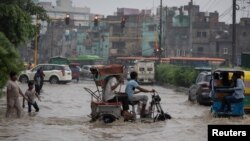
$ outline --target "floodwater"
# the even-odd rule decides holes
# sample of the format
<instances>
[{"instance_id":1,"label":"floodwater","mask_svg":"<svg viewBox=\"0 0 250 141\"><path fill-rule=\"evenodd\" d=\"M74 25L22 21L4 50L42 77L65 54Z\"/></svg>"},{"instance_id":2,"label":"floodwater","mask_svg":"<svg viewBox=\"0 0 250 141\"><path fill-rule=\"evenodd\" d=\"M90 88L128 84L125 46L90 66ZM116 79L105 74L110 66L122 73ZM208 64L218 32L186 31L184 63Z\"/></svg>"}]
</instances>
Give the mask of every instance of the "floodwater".
<instances>
[{"instance_id":1,"label":"floodwater","mask_svg":"<svg viewBox=\"0 0 250 141\"><path fill-rule=\"evenodd\" d=\"M84 80L79 83L74 83L74 82L64 85L52 85L48 83L45 83L41 96L42 102L37 101L40 108L40 112L35 114L34 109L31 115L28 115L27 108L23 109L23 117L19 119L15 118L15 115L8 119L4 118L6 107L6 97L0 98L0 140L9 141L29 141L33 140L40 141L100 141L107 140L111 141L115 140L132 141L139 140L150 141L154 140L161 141L171 140L172 141L207 141L207 124L246 124L250 123L249 115L247 115L243 118L212 118L209 107L190 103L187 99L187 95L184 93L158 86L144 86L151 89L152 87L158 92L161 97L161 104L164 111L169 113L172 117L172 119L159 122L125 122L121 119L110 124L106 124L100 121L90 123L90 118L87 116L91 113L90 106L90 94L83 89L86 87L96 91L96 85L91 81ZM19 85L24 92L27 87L28 86L24 84ZM124 86L120 89L124 90Z\"/></svg>"}]
</instances>

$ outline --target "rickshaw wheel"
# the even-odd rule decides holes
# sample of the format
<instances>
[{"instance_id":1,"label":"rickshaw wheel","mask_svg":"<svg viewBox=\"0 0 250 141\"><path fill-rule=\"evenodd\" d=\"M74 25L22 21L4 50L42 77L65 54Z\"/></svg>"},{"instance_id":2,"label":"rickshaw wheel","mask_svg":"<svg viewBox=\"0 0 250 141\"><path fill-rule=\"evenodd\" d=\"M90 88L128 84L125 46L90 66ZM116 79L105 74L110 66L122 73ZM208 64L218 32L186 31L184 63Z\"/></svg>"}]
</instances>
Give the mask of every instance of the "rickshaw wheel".
<instances>
[{"instance_id":1,"label":"rickshaw wheel","mask_svg":"<svg viewBox=\"0 0 250 141\"><path fill-rule=\"evenodd\" d=\"M104 114L106 115L102 115L102 119L104 123L111 123L115 121L116 120L115 116L114 116L110 114Z\"/></svg>"}]
</instances>

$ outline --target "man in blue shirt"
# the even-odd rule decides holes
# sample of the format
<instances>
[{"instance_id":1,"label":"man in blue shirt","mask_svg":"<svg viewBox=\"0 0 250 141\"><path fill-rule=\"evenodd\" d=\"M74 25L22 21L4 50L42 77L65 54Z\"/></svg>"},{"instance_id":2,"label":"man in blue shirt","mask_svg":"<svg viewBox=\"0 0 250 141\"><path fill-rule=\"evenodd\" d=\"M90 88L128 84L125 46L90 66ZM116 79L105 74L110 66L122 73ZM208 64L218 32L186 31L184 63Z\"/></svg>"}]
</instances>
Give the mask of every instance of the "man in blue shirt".
<instances>
[{"instance_id":1,"label":"man in blue shirt","mask_svg":"<svg viewBox=\"0 0 250 141\"><path fill-rule=\"evenodd\" d=\"M138 101L142 103L142 108L140 113L142 118L146 116L145 108L146 110L146 105L148 100L148 96L146 95L137 95L138 93L143 92L155 92L155 90L154 89L150 90L148 90L139 86L138 82L135 80L137 80L137 76L138 76L137 72L134 71L130 73L130 76L131 80L127 82L127 84L125 90L126 94L128 95L129 99L131 102L136 101ZM136 88L139 91L135 91Z\"/></svg>"}]
</instances>

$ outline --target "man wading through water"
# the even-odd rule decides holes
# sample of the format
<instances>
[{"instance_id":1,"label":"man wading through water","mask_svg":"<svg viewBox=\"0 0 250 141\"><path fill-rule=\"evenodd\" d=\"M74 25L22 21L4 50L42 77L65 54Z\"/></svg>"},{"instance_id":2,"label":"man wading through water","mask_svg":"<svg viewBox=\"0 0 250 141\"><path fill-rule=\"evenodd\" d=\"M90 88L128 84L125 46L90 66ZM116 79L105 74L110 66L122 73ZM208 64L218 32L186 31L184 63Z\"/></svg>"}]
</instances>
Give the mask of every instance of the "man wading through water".
<instances>
[{"instance_id":1,"label":"man wading through water","mask_svg":"<svg viewBox=\"0 0 250 141\"><path fill-rule=\"evenodd\" d=\"M20 118L21 116L22 109L19 101L19 94L23 96L26 101L27 99L24 95L20 88L16 82L17 78L17 73L15 72L10 72L10 79L7 83L7 108L6 115L7 119L9 117L11 113L11 109L15 108L17 113L17 117Z\"/></svg>"}]
</instances>

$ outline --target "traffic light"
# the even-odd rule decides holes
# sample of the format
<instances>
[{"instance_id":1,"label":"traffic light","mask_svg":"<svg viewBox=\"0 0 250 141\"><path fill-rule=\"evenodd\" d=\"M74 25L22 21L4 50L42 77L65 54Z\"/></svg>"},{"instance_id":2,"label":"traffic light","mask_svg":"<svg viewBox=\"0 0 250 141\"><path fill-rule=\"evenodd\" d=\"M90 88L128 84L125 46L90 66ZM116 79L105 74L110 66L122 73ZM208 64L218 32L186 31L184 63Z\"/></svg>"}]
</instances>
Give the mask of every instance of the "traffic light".
<instances>
[{"instance_id":1,"label":"traffic light","mask_svg":"<svg viewBox=\"0 0 250 141\"><path fill-rule=\"evenodd\" d=\"M125 17L122 17L121 22L121 28L124 28L125 27L125 23L126 23Z\"/></svg>"},{"instance_id":2,"label":"traffic light","mask_svg":"<svg viewBox=\"0 0 250 141\"><path fill-rule=\"evenodd\" d=\"M154 51L155 55L158 56L159 52L159 48L155 48Z\"/></svg>"},{"instance_id":3,"label":"traffic light","mask_svg":"<svg viewBox=\"0 0 250 141\"><path fill-rule=\"evenodd\" d=\"M165 50L162 48L157 47L157 48L154 49L154 52L156 56L161 56L163 51Z\"/></svg>"},{"instance_id":4,"label":"traffic light","mask_svg":"<svg viewBox=\"0 0 250 141\"><path fill-rule=\"evenodd\" d=\"M99 23L98 18L98 16L96 15L94 19L94 26L97 27L98 25L98 21Z\"/></svg>"},{"instance_id":5,"label":"traffic light","mask_svg":"<svg viewBox=\"0 0 250 141\"><path fill-rule=\"evenodd\" d=\"M68 25L69 25L70 21L70 17L68 13L65 18L65 24Z\"/></svg>"}]
</instances>

